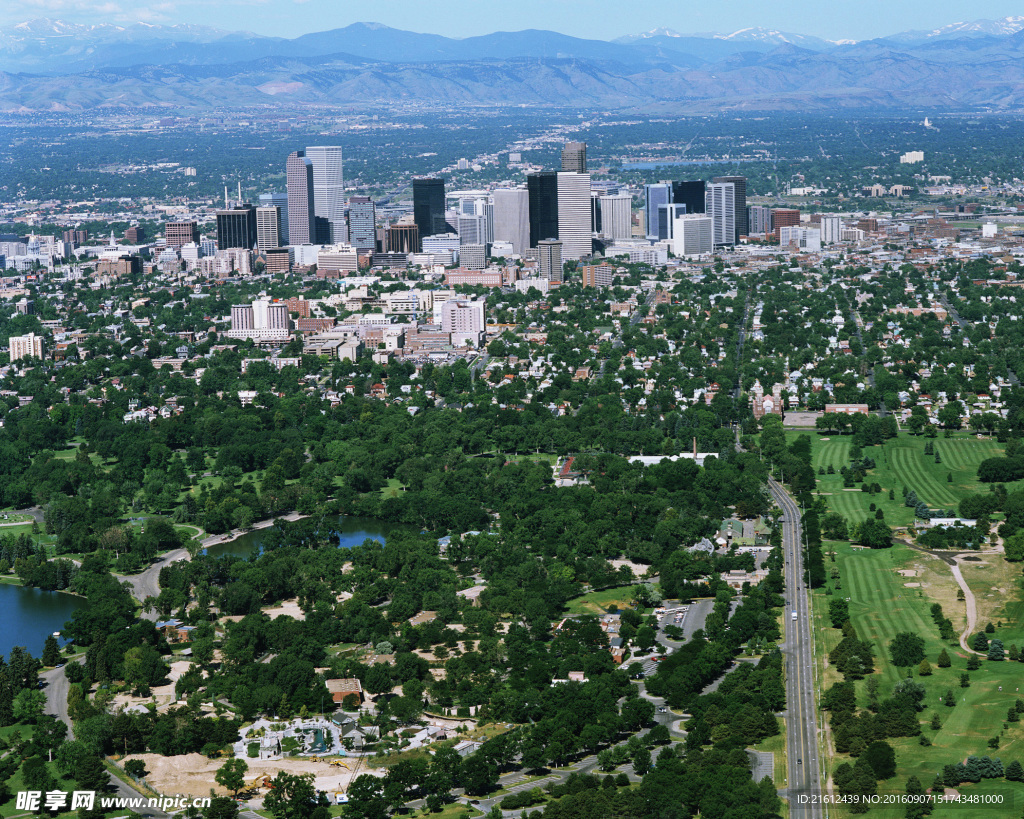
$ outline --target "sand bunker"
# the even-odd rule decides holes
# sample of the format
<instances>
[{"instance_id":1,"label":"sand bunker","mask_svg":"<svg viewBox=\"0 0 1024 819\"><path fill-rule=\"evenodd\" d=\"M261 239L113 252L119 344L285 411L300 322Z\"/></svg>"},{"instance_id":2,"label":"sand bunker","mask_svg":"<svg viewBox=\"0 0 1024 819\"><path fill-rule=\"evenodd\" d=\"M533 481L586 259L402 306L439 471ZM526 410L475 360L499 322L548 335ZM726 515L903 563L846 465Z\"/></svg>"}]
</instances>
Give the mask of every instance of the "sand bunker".
<instances>
[{"instance_id":1,"label":"sand bunker","mask_svg":"<svg viewBox=\"0 0 1024 819\"><path fill-rule=\"evenodd\" d=\"M905 577L915 577L920 575L920 571L916 569L901 569L896 572Z\"/></svg>"},{"instance_id":2,"label":"sand bunker","mask_svg":"<svg viewBox=\"0 0 1024 819\"><path fill-rule=\"evenodd\" d=\"M903 584L906 587L913 588L917 588L921 587L922 584L918 582L908 582Z\"/></svg>"}]
</instances>

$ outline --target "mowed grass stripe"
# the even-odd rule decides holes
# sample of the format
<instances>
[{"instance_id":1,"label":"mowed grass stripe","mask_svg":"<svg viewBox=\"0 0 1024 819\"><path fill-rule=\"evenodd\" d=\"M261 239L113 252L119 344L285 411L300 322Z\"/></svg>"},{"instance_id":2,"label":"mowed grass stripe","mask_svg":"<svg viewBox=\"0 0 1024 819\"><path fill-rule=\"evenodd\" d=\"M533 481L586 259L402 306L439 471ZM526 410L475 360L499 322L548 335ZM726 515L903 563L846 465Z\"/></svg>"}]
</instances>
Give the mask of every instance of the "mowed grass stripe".
<instances>
[{"instance_id":1,"label":"mowed grass stripe","mask_svg":"<svg viewBox=\"0 0 1024 819\"><path fill-rule=\"evenodd\" d=\"M921 459L927 457L906 448L897 448L891 452L891 461L899 477L909 489L913 489L921 500L933 507L940 506L944 507L955 506L959 499L943 484L938 482ZM942 466L931 464L938 468Z\"/></svg>"}]
</instances>

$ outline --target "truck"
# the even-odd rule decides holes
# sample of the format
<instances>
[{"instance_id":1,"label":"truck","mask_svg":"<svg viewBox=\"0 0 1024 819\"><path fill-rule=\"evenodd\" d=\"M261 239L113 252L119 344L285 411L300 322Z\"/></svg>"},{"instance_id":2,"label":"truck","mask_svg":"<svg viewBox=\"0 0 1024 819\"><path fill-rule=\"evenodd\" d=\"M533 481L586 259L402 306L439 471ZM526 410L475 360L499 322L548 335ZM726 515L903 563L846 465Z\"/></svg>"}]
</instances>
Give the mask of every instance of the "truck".
<instances>
[{"instance_id":1,"label":"truck","mask_svg":"<svg viewBox=\"0 0 1024 819\"><path fill-rule=\"evenodd\" d=\"M798 616L797 611L793 610L792 613L791 619L795 622L798 618Z\"/></svg>"}]
</instances>

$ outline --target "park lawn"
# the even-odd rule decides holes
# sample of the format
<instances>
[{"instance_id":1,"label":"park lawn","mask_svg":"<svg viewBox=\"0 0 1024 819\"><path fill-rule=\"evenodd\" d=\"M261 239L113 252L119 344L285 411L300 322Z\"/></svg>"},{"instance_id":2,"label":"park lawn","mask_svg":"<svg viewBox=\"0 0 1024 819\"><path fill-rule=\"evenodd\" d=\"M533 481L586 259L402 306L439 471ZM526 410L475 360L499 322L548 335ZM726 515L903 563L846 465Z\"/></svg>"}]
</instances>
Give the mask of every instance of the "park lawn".
<instances>
[{"instance_id":1,"label":"park lawn","mask_svg":"<svg viewBox=\"0 0 1024 819\"><path fill-rule=\"evenodd\" d=\"M925 654L933 668L933 675L915 678L927 687L926 706L920 715L922 731L934 744L923 748L916 737L886 740L896 749L897 771L895 778L879 785L880 791L902 790L909 775L917 775L926 788L945 764L962 760L969 754L999 756L1005 765L1014 759L1024 759L1024 725L1012 722L1005 731L1002 726L1008 709L1019 695L1019 665L984 662L980 670L972 672L970 688L959 688L960 675L966 670L966 657L957 644L943 643L929 613L932 602L941 601L946 615L962 628L963 615L948 602L951 593L955 604L955 583L938 560L900 543L888 550L857 549L845 543L837 543L835 565L826 558L826 573L834 565L840 569L841 594L850 597L850 615L860 638L874 642L876 669L882 680L881 695L884 699L906 671L891 665L887 646L896 633L910 631L925 639ZM814 593L814 629L819 650L828 651L838 643L841 632L828 626L827 607L829 596L819 589ZM961 786L964 793L1009 788L1012 784L999 780L988 783ZM871 809L871 816L902 819L903 807ZM944 647L953 660L952 668L938 669L935 658ZM938 699L950 688L958 701L953 709L939 703ZM866 707L865 682L857 682L859 706ZM840 679L832 669L825 669L824 688ZM933 713L938 712L943 725L937 732L928 727ZM921 571L917 577L909 578L896 573L900 568ZM990 750L987 740L1000 734L1000 749ZM832 759L831 770L843 761L852 761L847 754ZM924 589L906 588L904 582L924 582ZM973 815L973 810L957 808L957 816ZM826 661L819 655L819 669ZM1024 787L1019 788L1020 798L1024 798ZM989 805L986 815L993 815Z\"/></svg>"},{"instance_id":2,"label":"park lawn","mask_svg":"<svg viewBox=\"0 0 1024 819\"><path fill-rule=\"evenodd\" d=\"M382 498L391 497L396 497L405 489L405 485L401 481L396 478L388 478L385 486L380 489L380 494ZM335 478L335 485L339 486L344 483L344 479L340 476Z\"/></svg>"},{"instance_id":3,"label":"park lawn","mask_svg":"<svg viewBox=\"0 0 1024 819\"><path fill-rule=\"evenodd\" d=\"M605 614L610 606L614 604L621 610L631 608L633 603L632 590L636 587L632 584L588 593L580 597L567 601L566 609L569 614Z\"/></svg>"},{"instance_id":4,"label":"park lawn","mask_svg":"<svg viewBox=\"0 0 1024 819\"><path fill-rule=\"evenodd\" d=\"M7 525L0 527L0 536L3 536L7 535L16 537L22 535L32 535L32 526L31 522L9 526Z\"/></svg>"},{"instance_id":5,"label":"park lawn","mask_svg":"<svg viewBox=\"0 0 1024 819\"><path fill-rule=\"evenodd\" d=\"M758 751L772 753L774 758L773 766L774 766L772 779L776 786L782 787L782 781L786 775L786 729L780 725L780 732L776 736L768 737L752 747Z\"/></svg>"},{"instance_id":6,"label":"park lawn","mask_svg":"<svg viewBox=\"0 0 1024 819\"><path fill-rule=\"evenodd\" d=\"M939 437L932 439L902 431L883 445L864 447L863 455L875 459L876 467L868 472L864 483L881 485L883 492L875 495L862 491L859 483L853 488L845 488L839 470L850 463L849 453L853 436L825 435L799 430L787 430L787 440L791 443L801 434L808 435L812 442L812 465L816 472L823 467L826 473L817 475L817 490L826 497L830 509L853 521L863 520L874 514L869 508L872 503L881 508L890 526L905 527L913 523L914 512L903 504L903 487L912 490L931 508L944 511L955 510L963 497L988 489L977 480L977 467L985 458L1002 456L1004 449L997 441L958 431L950 438ZM931 441L940 455L941 463L935 464L933 455L924 455L924 445ZM888 499L889 490L893 490L894 499ZM827 474L829 465L834 469L834 474Z\"/></svg>"}]
</instances>

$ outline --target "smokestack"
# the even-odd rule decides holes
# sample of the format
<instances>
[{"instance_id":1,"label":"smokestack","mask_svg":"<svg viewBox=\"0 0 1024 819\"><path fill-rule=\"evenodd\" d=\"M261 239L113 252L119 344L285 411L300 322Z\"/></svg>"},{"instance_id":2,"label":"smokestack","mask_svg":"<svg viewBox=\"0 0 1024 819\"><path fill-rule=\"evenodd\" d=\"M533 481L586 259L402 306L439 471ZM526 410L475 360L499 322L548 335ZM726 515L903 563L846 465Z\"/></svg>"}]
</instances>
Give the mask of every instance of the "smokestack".
<instances>
[{"instance_id":1,"label":"smokestack","mask_svg":"<svg viewBox=\"0 0 1024 819\"><path fill-rule=\"evenodd\" d=\"M693 454L695 459L696 459L697 453L697 443L695 435L693 438Z\"/></svg>"}]
</instances>

